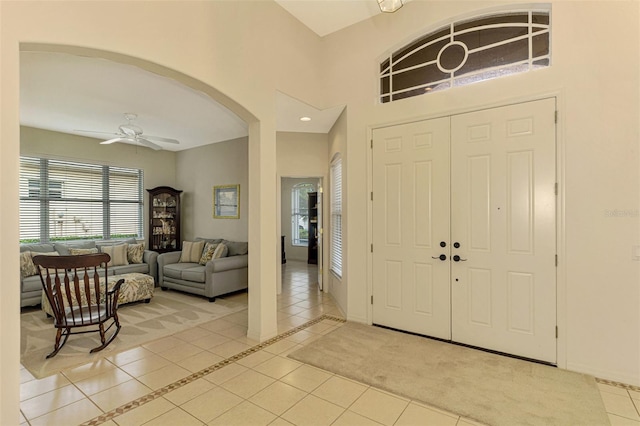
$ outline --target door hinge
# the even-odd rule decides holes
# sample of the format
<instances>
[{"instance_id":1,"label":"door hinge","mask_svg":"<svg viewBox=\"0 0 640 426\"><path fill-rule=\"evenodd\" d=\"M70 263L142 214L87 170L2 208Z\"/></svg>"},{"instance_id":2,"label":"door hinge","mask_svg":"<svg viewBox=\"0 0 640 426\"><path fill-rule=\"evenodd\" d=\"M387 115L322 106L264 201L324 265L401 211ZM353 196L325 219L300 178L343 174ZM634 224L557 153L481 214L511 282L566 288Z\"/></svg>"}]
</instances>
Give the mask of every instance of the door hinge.
<instances>
[{"instance_id":1,"label":"door hinge","mask_svg":"<svg viewBox=\"0 0 640 426\"><path fill-rule=\"evenodd\" d=\"M371 295L371 304L373 304L373 295Z\"/></svg>"},{"instance_id":2,"label":"door hinge","mask_svg":"<svg viewBox=\"0 0 640 426\"><path fill-rule=\"evenodd\" d=\"M373 201L373 191L372 193L371 191L370 196L371 201Z\"/></svg>"},{"instance_id":3,"label":"door hinge","mask_svg":"<svg viewBox=\"0 0 640 426\"><path fill-rule=\"evenodd\" d=\"M558 193L558 183L556 183L558 182L554 183L554 193L557 197Z\"/></svg>"},{"instance_id":4,"label":"door hinge","mask_svg":"<svg viewBox=\"0 0 640 426\"><path fill-rule=\"evenodd\" d=\"M557 268L558 264L558 256L556 253L555 258L555 265Z\"/></svg>"},{"instance_id":5,"label":"door hinge","mask_svg":"<svg viewBox=\"0 0 640 426\"><path fill-rule=\"evenodd\" d=\"M558 328L556 325L555 330L555 336L557 340L558 337Z\"/></svg>"},{"instance_id":6,"label":"door hinge","mask_svg":"<svg viewBox=\"0 0 640 426\"><path fill-rule=\"evenodd\" d=\"M373 244L371 244L371 250L370 248L372 254L373 252Z\"/></svg>"},{"instance_id":7,"label":"door hinge","mask_svg":"<svg viewBox=\"0 0 640 426\"><path fill-rule=\"evenodd\" d=\"M373 139L371 139L370 144L371 150L373 147Z\"/></svg>"},{"instance_id":8,"label":"door hinge","mask_svg":"<svg viewBox=\"0 0 640 426\"><path fill-rule=\"evenodd\" d=\"M555 113L554 118L555 123L558 123L558 112L556 109Z\"/></svg>"}]
</instances>

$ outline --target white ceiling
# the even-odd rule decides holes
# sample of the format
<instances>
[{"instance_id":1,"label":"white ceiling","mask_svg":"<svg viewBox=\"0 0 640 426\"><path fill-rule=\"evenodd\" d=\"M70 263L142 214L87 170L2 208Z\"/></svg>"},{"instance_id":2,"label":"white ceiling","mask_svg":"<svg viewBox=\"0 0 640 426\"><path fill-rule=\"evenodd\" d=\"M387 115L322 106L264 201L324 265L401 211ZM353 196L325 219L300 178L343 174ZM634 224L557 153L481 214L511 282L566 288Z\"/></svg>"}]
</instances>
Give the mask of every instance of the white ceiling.
<instances>
[{"instance_id":1,"label":"white ceiling","mask_svg":"<svg viewBox=\"0 0 640 426\"><path fill-rule=\"evenodd\" d=\"M246 136L248 132L247 124L237 116L202 92L196 91L175 81L133 66L102 59L71 55L66 53L21 52L20 121L22 125L95 138L101 140L112 138L120 124L125 124L124 112L138 114L135 124L142 128L145 135L177 139L180 145L153 141L165 150L177 151ZM368 18L380 12L376 0L275 0L286 10L321 37ZM321 110L282 93L276 93L277 131L328 133L343 109L343 105ZM312 117L311 121L302 123L299 119L303 116ZM90 133L85 130L105 133Z\"/></svg>"},{"instance_id":2,"label":"white ceiling","mask_svg":"<svg viewBox=\"0 0 640 426\"><path fill-rule=\"evenodd\" d=\"M319 35L324 36L381 13L380 9L376 0L274 0L285 9L309 28Z\"/></svg>"},{"instance_id":3,"label":"white ceiling","mask_svg":"<svg viewBox=\"0 0 640 426\"><path fill-rule=\"evenodd\" d=\"M95 138L110 139L120 124L126 123L124 112L136 113L138 117L135 124L141 127L146 135L177 139L180 145L153 141L167 150L177 151L246 136L248 132L246 122L202 92L196 91L173 80L132 66L101 59L77 56L64 53L34 52L21 52L20 121L22 125ZM341 112L342 106L322 111L281 93L277 93L276 105L277 130L316 133L327 133ZM311 122L300 122L301 115L313 118ZM105 132L101 134L80 131Z\"/></svg>"}]
</instances>

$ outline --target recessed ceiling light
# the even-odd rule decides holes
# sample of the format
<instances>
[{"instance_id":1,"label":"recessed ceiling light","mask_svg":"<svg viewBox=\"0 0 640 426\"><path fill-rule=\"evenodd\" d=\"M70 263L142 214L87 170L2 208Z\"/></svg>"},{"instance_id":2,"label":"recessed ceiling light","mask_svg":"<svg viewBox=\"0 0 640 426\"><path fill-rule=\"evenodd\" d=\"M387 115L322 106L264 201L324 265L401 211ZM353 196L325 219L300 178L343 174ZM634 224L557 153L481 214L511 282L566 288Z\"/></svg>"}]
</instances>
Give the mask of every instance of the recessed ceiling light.
<instances>
[{"instance_id":1,"label":"recessed ceiling light","mask_svg":"<svg viewBox=\"0 0 640 426\"><path fill-rule=\"evenodd\" d=\"M307 116L302 116L304 117L300 117L300 121L306 122L311 121L311 118Z\"/></svg>"}]
</instances>

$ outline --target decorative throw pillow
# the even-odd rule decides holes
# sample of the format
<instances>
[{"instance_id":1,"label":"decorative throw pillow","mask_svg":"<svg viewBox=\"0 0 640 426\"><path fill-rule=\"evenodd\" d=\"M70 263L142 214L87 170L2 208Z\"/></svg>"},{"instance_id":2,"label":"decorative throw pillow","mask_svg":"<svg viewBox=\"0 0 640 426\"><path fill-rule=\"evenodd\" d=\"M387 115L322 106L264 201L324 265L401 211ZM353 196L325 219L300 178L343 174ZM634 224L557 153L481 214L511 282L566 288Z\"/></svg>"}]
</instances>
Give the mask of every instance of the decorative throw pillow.
<instances>
[{"instance_id":1,"label":"decorative throw pillow","mask_svg":"<svg viewBox=\"0 0 640 426\"><path fill-rule=\"evenodd\" d=\"M204 265L206 265L207 262L213 258L214 252L218 244L206 243L203 250L202 255L200 259L199 264Z\"/></svg>"},{"instance_id":2,"label":"decorative throw pillow","mask_svg":"<svg viewBox=\"0 0 640 426\"><path fill-rule=\"evenodd\" d=\"M99 253L98 248L69 248L70 255L80 255L91 254L95 254Z\"/></svg>"},{"instance_id":3,"label":"decorative throw pillow","mask_svg":"<svg viewBox=\"0 0 640 426\"><path fill-rule=\"evenodd\" d=\"M228 257L239 255L244 255L248 254L248 242L236 242L224 240L223 242L228 248Z\"/></svg>"},{"instance_id":4,"label":"decorative throw pillow","mask_svg":"<svg viewBox=\"0 0 640 426\"><path fill-rule=\"evenodd\" d=\"M90 241L85 241L66 244L58 243L54 243L54 248L61 256L70 255L70 248L83 249L96 248L96 243L92 240Z\"/></svg>"},{"instance_id":5,"label":"decorative throw pillow","mask_svg":"<svg viewBox=\"0 0 640 426\"><path fill-rule=\"evenodd\" d=\"M20 253L20 273L23 278L38 274L36 265L33 262L33 256L41 255L52 256L57 256L60 254L57 252L38 252L26 251Z\"/></svg>"},{"instance_id":6,"label":"decorative throw pillow","mask_svg":"<svg viewBox=\"0 0 640 426\"><path fill-rule=\"evenodd\" d=\"M20 273L23 278L35 275L37 274L37 269L35 265L32 260L32 252L30 251L20 252Z\"/></svg>"},{"instance_id":7,"label":"decorative throw pillow","mask_svg":"<svg viewBox=\"0 0 640 426\"><path fill-rule=\"evenodd\" d=\"M205 241L201 241L193 242L184 241L183 243L181 256L179 262L182 263L199 263L204 247Z\"/></svg>"},{"instance_id":8,"label":"decorative throw pillow","mask_svg":"<svg viewBox=\"0 0 640 426\"><path fill-rule=\"evenodd\" d=\"M222 258L222 257L226 257L228 253L228 249L226 245L222 243L221 243L219 244L218 244L213 254L213 259Z\"/></svg>"},{"instance_id":9,"label":"decorative throw pillow","mask_svg":"<svg viewBox=\"0 0 640 426\"><path fill-rule=\"evenodd\" d=\"M128 244L127 255L128 260L129 264L139 264L143 263L144 243L138 244Z\"/></svg>"},{"instance_id":10,"label":"decorative throw pillow","mask_svg":"<svg viewBox=\"0 0 640 426\"><path fill-rule=\"evenodd\" d=\"M117 266L128 265L127 254L128 244L119 244L115 245L108 245L100 247L101 252L108 254L111 258L107 265L109 267Z\"/></svg>"}]
</instances>

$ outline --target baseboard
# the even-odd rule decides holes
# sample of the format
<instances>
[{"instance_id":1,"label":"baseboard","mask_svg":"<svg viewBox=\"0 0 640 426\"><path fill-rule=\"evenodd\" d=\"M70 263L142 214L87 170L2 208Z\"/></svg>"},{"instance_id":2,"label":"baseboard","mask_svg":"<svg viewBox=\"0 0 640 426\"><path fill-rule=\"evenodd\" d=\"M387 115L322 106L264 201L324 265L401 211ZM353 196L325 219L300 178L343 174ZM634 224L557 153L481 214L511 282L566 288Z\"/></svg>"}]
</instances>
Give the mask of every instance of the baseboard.
<instances>
[{"instance_id":1,"label":"baseboard","mask_svg":"<svg viewBox=\"0 0 640 426\"><path fill-rule=\"evenodd\" d=\"M353 316L349 315L346 317L348 322L349 321L350 321L368 325L371 325L368 321L366 317Z\"/></svg>"},{"instance_id":2,"label":"baseboard","mask_svg":"<svg viewBox=\"0 0 640 426\"><path fill-rule=\"evenodd\" d=\"M260 333L260 330L253 330L249 329L247 333L247 337L252 340L254 340L259 342L263 342L267 340L277 336L278 335L277 330L278 329L267 332Z\"/></svg>"},{"instance_id":3,"label":"baseboard","mask_svg":"<svg viewBox=\"0 0 640 426\"><path fill-rule=\"evenodd\" d=\"M603 379L633 386L640 386L640 374L632 374L628 372L620 371L614 371L607 369L602 369L594 368L590 366L576 363L567 362L567 370L588 374L600 379Z\"/></svg>"}]
</instances>

